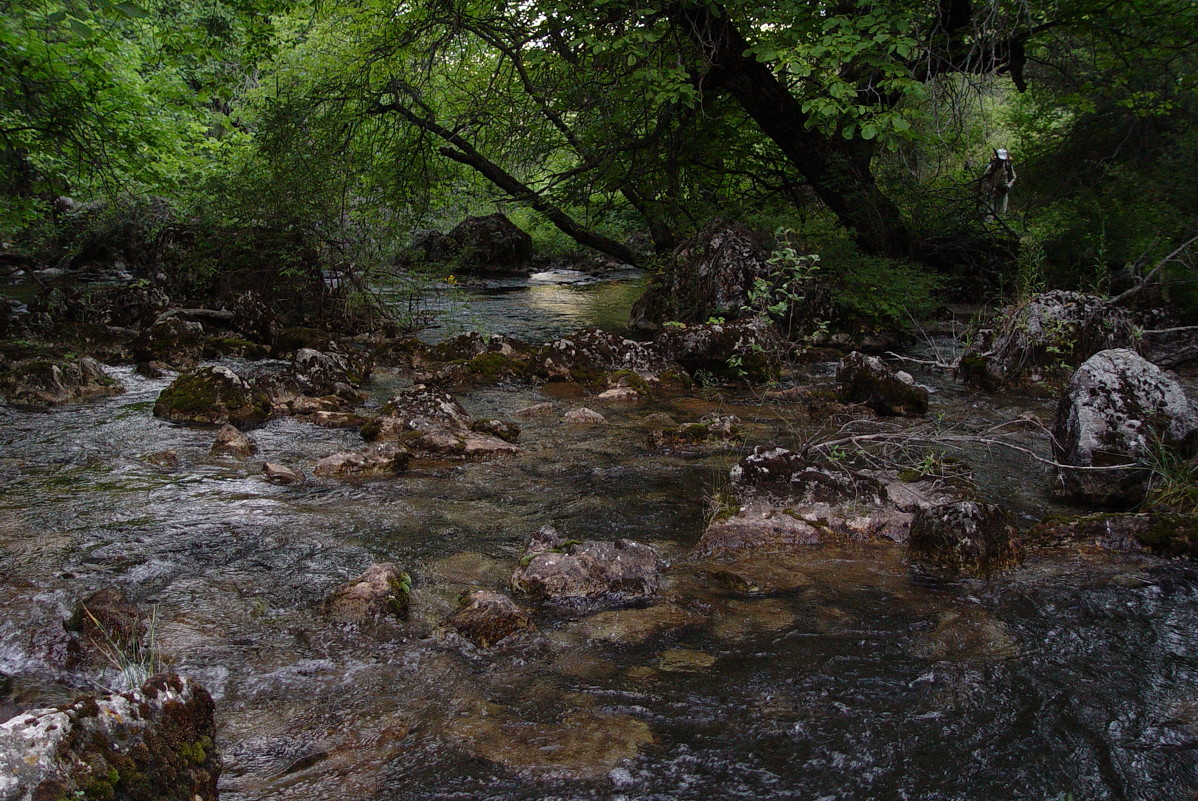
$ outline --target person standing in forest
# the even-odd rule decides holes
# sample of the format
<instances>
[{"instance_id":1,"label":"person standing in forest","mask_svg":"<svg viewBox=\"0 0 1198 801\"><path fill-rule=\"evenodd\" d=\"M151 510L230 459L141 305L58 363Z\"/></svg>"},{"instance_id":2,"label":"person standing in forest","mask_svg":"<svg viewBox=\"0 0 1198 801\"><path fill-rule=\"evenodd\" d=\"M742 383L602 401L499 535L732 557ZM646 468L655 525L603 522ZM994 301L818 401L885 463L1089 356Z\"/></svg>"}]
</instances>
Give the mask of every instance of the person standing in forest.
<instances>
[{"instance_id":1,"label":"person standing in forest","mask_svg":"<svg viewBox=\"0 0 1198 801\"><path fill-rule=\"evenodd\" d=\"M1008 206L1009 192L1016 179L1016 174L1008 151L1004 148L994 149L994 154L979 181L981 189L986 196L990 209L987 215L987 219L993 219L1006 214Z\"/></svg>"}]
</instances>

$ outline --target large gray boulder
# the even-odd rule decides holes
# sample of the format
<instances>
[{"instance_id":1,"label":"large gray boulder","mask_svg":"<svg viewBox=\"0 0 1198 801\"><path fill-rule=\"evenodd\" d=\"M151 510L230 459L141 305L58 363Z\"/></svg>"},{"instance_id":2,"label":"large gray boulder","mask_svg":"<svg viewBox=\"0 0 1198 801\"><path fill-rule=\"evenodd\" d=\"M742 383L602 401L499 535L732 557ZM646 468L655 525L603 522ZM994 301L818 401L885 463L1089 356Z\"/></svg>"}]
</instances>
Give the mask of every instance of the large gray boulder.
<instances>
[{"instance_id":1,"label":"large gray boulder","mask_svg":"<svg viewBox=\"0 0 1198 801\"><path fill-rule=\"evenodd\" d=\"M1143 499L1155 450L1175 451L1198 437L1198 408L1177 381L1130 349L1113 349L1099 352L1082 364L1069 383L1059 403L1053 434L1054 459L1067 466L1057 470L1056 481L1059 491L1096 504L1125 506Z\"/></svg>"},{"instance_id":2,"label":"large gray boulder","mask_svg":"<svg viewBox=\"0 0 1198 801\"><path fill-rule=\"evenodd\" d=\"M105 696L83 698L67 705L24 712L0 725L0 801L53 801L80 798L131 801L216 801L221 759L215 747L214 703L206 690L194 682L172 674L158 674L133 691Z\"/></svg>"},{"instance_id":3,"label":"large gray boulder","mask_svg":"<svg viewBox=\"0 0 1198 801\"><path fill-rule=\"evenodd\" d=\"M491 215L466 218L445 235L427 231L415 244L430 262L452 262L456 271L468 274L526 274L530 271L533 249L531 236L513 223L504 214L496 213Z\"/></svg>"}]
</instances>

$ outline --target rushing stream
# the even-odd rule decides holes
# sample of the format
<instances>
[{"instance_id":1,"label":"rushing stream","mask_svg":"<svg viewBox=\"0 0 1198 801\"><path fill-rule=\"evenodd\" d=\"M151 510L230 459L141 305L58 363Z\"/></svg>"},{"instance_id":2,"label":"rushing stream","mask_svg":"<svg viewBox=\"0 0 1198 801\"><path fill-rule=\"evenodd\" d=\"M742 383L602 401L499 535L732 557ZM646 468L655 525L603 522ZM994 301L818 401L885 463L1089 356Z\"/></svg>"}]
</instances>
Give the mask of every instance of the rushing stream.
<instances>
[{"instance_id":1,"label":"rushing stream","mask_svg":"<svg viewBox=\"0 0 1198 801\"><path fill-rule=\"evenodd\" d=\"M491 462L421 467L386 480L311 480L296 488L265 483L260 464L208 456L213 431L172 425L151 416L153 401L168 382L111 367L128 392L100 403L39 413L0 407L0 680L8 676L0 714L63 701L115 678L102 665L68 670L61 664L62 622L80 597L112 585L157 614L156 641L169 667L202 682L218 701L223 799L793 799L995 800L1006 799L1188 799L1198 795L1198 573L1192 565L1142 557L1053 552L991 582L936 583L912 577L893 546L818 550L803 562L797 590L763 595L739 593L685 570L684 556L704 528L705 502L740 451L693 459L663 455L646 447L643 417L662 410L683 421L720 408L746 420L751 444L785 444L798 434L788 407L713 395L601 409L611 423L602 429L563 427L557 418L522 420L521 455ZM628 538L657 545L671 563L658 605L584 618L539 611L537 632L489 653L466 647L437 631L463 589L504 587L528 537L545 523L576 539ZM580 286L541 284L481 292L469 312L490 330L538 340L586 324L615 325L635 293L624 282ZM334 587L378 561L395 561L414 575L412 620L358 630L328 625L320 605ZM983 497L1012 505L1024 524L1055 510L1043 475L1017 455L971 453ZM361 444L357 434L282 418L253 431L261 458L309 468L317 458ZM1050 420L1053 405L1046 399L976 396L938 376L918 376L936 386L932 412L969 421L978 429L1027 410ZM552 399L563 408L594 400L553 398L534 386L463 391L458 397L472 415L508 418L519 408ZM371 386L376 406L408 379L380 371ZM177 448L180 467L156 467L145 456Z\"/></svg>"}]
</instances>

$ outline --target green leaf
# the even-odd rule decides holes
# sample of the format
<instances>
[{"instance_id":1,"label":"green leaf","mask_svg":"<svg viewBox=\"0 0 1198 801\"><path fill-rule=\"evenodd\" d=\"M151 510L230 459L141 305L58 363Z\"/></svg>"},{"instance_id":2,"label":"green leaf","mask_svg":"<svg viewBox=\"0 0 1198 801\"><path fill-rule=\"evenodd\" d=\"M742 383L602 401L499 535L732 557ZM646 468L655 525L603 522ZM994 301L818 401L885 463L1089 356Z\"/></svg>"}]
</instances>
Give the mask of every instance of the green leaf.
<instances>
[{"instance_id":1,"label":"green leaf","mask_svg":"<svg viewBox=\"0 0 1198 801\"><path fill-rule=\"evenodd\" d=\"M122 2L115 5L115 9L128 18L132 19L145 18L149 16L149 12L134 3L128 2Z\"/></svg>"}]
</instances>

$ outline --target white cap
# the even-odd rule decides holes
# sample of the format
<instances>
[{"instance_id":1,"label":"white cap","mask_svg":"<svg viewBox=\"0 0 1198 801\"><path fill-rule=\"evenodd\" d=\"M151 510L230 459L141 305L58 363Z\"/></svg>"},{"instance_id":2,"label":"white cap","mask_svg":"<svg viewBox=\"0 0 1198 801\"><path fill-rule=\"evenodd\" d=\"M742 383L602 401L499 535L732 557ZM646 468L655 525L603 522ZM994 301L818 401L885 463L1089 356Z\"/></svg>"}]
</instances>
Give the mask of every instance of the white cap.
<instances>
[{"instance_id":1,"label":"white cap","mask_svg":"<svg viewBox=\"0 0 1198 801\"><path fill-rule=\"evenodd\" d=\"M996 152L997 157L1002 160L1007 160L1009 157L1008 151L1004 148L998 148Z\"/></svg>"}]
</instances>

